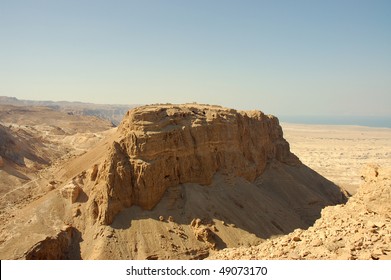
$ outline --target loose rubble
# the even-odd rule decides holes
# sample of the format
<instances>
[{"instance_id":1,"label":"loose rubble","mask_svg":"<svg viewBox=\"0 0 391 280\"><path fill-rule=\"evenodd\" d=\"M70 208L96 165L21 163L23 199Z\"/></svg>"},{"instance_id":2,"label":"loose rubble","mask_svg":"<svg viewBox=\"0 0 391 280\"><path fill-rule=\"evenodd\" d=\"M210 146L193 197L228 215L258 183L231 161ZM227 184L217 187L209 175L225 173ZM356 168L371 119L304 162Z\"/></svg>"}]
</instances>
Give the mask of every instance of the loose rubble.
<instances>
[{"instance_id":1,"label":"loose rubble","mask_svg":"<svg viewBox=\"0 0 391 280\"><path fill-rule=\"evenodd\" d=\"M211 259L291 259L295 260L306 259L374 260L391 259L391 169L382 169L378 166L371 164L363 173L364 184L360 188L357 194L350 198L347 204L327 207L323 209L321 218L316 221L314 225L306 230L298 229L288 235L269 239L258 246L225 249L210 256Z\"/></svg>"}]
</instances>

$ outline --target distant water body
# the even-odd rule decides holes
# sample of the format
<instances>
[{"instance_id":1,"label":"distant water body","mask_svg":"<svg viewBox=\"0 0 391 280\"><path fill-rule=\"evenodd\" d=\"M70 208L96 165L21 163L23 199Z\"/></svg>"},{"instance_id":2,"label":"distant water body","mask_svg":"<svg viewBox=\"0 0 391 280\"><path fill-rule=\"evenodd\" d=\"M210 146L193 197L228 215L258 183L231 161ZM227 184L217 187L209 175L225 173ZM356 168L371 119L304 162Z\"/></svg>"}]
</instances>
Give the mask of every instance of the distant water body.
<instances>
[{"instance_id":1,"label":"distant water body","mask_svg":"<svg viewBox=\"0 0 391 280\"><path fill-rule=\"evenodd\" d=\"M374 127L378 127L391 128L391 116L387 117L375 117L353 116L341 116L337 117L333 116L279 116L279 121L288 123L309 124L314 124L337 125L352 125Z\"/></svg>"}]
</instances>

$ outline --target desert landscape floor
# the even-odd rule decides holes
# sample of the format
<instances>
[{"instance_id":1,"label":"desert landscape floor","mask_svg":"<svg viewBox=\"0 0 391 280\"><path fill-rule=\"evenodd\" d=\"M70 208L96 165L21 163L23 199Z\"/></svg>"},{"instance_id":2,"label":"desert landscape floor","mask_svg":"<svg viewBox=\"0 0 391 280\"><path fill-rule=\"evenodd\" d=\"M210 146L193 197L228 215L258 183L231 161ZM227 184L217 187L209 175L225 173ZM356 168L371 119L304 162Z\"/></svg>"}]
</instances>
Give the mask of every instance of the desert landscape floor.
<instances>
[{"instance_id":1,"label":"desert landscape floor","mask_svg":"<svg viewBox=\"0 0 391 280\"><path fill-rule=\"evenodd\" d=\"M354 194L361 183L361 169L371 163L375 163L383 167L391 166L391 128L377 128L358 126L330 125L314 125L281 123L284 133L284 138L290 143L291 151L299 157L302 162L326 178L347 190L350 194Z\"/></svg>"}]
</instances>

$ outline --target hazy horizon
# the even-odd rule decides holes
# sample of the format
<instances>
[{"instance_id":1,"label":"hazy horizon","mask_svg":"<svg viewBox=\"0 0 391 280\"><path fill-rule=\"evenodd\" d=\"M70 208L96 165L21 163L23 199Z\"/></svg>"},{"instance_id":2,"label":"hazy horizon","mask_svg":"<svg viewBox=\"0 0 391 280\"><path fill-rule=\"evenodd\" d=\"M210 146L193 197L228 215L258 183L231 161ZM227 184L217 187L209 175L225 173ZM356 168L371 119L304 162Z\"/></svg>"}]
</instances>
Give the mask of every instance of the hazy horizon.
<instances>
[{"instance_id":1,"label":"hazy horizon","mask_svg":"<svg viewBox=\"0 0 391 280\"><path fill-rule=\"evenodd\" d=\"M216 104L237 109L256 109L279 116L319 115L338 116L391 116L391 34L390 1L223 1L156 1L151 4L143 1L13 1L0 3L0 95L32 100L75 101L105 104L187 103L192 102Z\"/></svg>"},{"instance_id":2,"label":"hazy horizon","mask_svg":"<svg viewBox=\"0 0 391 280\"><path fill-rule=\"evenodd\" d=\"M391 116L382 115L378 116L360 115L355 116L347 115L305 115L301 114L291 115L278 115L274 114L282 123L303 124L338 125L344 125L363 126L385 128L391 128ZM119 106L125 106L129 105L129 108L134 108L132 107L136 106L152 105L150 104L111 104L95 103L91 103L76 101L71 101L61 100L57 101L49 100L33 100L17 99L23 103L24 101L30 101L37 102L36 106L37 105L41 105L46 106L46 101L49 104L59 102L64 102L75 103L75 106L86 104L94 104L98 106L102 105ZM0 96L0 100L4 102L1 98L5 97L8 98L15 98L17 97ZM272 114L272 113L264 111L258 108L257 110L263 111L266 114ZM179 105L176 103L169 103L175 105ZM29 105L29 102L28 102L24 105ZM214 105L220 105L218 104L211 104Z\"/></svg>"}]
</instances>

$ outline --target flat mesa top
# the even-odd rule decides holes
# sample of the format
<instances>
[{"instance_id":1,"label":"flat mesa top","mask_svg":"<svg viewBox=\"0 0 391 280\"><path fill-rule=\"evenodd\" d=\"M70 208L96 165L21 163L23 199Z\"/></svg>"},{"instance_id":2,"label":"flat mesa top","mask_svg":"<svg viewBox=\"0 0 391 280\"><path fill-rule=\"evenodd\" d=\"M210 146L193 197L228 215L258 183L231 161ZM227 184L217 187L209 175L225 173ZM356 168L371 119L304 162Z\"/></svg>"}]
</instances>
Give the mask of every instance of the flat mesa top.
<instances>
[{"instance_id":1,"label":"flat mesa top","mask_svg":"<svg viewBox=\"0 0 391 280\"><path fill-rule=\"evenodd\" d=\"M167 103L169 104L153 104L141 106L133 109L133 110L138 111L143 111L145 112L161 110L180 110L184 111L193 110L205 110L224 111L228 112L232 111L236 111L236 110L228 108L223 107L218 105L203 104L193 103L177 104L173 104Z\"/></svg>"},{"instance_id":2,"label":"flat mesa top","mask_svg":"<svg viewBox=\"0 0 391 280\"><path fill-rule=\"evenodd\" d=\"M276 118L273 116L267 116L260 111L240 111L216 105L190 103L185 104L157 104L147 105L135 108L128 111L120 126L120 131L124 130L145 131L157 131L167 129L171 130L176 127L188 126L200 126L215 123L236 123L239 118L250 118L259 121Z\"/></svg>"},{"instance_id":3,"label":"flat mesa top","mask_svg":"<svg viewBox=\"0 0 391 280\"><path fill-rule=\"evenodd\" d=\"M256 110L250 110L246 111L240 110L236 110L231 108L223 107L219 105L201 104L196 103L174 104L169 104L156 104L146 105L134 108L128 111L127 116L132 115L147 115L150 113L162 112L166 112L167 116L173 116L179 113L188 113L199 114L200 116L204 115L208 112L212 112L218 113L224 115L234 115L239 114L244 116L253 117L261 117L266 115L262 111ZM267 115L270 119L275 117L271 115Z\"/></svg>"}]
</instances>

